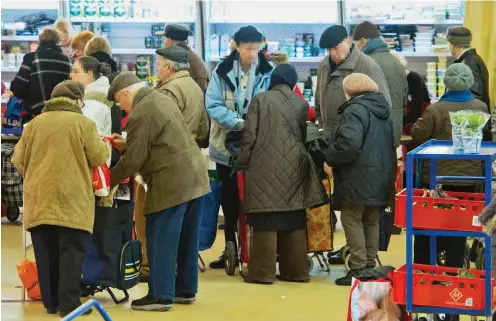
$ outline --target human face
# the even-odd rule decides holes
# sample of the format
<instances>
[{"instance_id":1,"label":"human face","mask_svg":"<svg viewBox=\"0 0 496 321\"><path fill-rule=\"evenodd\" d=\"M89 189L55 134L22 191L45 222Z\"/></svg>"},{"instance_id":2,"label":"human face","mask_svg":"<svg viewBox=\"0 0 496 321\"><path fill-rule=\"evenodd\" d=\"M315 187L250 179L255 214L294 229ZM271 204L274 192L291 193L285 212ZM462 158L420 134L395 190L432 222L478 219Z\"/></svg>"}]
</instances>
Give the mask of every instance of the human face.
<instances>
[{"instance_id":1,"label":"human face","mask_svg":"<svg viewBox=\"0 0 496 321\"><path fill-rule=\"evenodd\" d=\"M362 39L355 41L355 45L356 45L358 49L363 50L363 49L365 46L367 42L367 40L362 38Z\"/></svg>"},{"instance_id":2,"label":"human face","mask_svg":"<svg viewBox=\"0 0 496 321\"><path fill-rule=\"evenodd\" d=\"M238 51L240 56L241 64L246 65L254 63L256 60L261 47L261 42L256 42L254 43L240 43L238 47Z\"/></svg>"},{"instance_id":3,"label":"human face","mask_svg":"<svg viewBox=\"0 0 496 321\"><path fill-rule=\"evenodd\" d=\"M70 76L72 80L82 83L85 87L89 84L95 81L95 80L92 73L90 72L85 72L80 63L77 59L72 68Z\"/></svg>"},{"instance_id":4,"label":"human face","mask_svg":"<svg viewBox=\"0 0 496 321\"><path fill-rule=\"evenodd\" d=\"M172 74L173 72L169 65L168 65L166 60L163 56L159 56L157 60L157 73L159 80L163 82L167 80Z\"/></svg>"},{"instance_id":5,"label":"human face","mask_svg":"<svg viewBox=\"0 0 496 321\"><path fill-rule=\"evenodd\" d=\"M350 41L346 39L342 42L333 48L328 48L328 53L330 57L334 63L338 64L345 60L346 56L349 54L350 48Z\"/></svg>"},{"instance_id":6,"label":"human face","mask_svg":"<svg viewBox=\"0 0 496 321\"><path fill-rule=\"evenodd\" d=\"M122 89L115 94L115 98L116 102L120 105L120 109L124 111L129 114L132 111L133 103L134 96L133 95L130 91L126 89Z\"/></svg>"}]
</instances>

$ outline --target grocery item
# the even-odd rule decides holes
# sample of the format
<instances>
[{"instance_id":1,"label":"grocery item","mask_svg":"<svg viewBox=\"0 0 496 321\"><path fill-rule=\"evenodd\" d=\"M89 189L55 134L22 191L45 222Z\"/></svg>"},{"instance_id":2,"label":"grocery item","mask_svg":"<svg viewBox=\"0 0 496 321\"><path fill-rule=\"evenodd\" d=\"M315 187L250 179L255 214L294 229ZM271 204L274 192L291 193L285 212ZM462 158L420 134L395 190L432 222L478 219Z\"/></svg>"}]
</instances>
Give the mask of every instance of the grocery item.
<instances>
[{"instance_id":1,"label":"grocery item","mask_svg":"<svg viewBox=\"0 0 496 321\"><path fill-rule=\"evenodd\" d=\"M147 79L152 73L152 56L148 55L144 56L139 56L137 57L136 68L136 73L137 77L141 80L147 80Z\"/></svg>"}]
</instances>

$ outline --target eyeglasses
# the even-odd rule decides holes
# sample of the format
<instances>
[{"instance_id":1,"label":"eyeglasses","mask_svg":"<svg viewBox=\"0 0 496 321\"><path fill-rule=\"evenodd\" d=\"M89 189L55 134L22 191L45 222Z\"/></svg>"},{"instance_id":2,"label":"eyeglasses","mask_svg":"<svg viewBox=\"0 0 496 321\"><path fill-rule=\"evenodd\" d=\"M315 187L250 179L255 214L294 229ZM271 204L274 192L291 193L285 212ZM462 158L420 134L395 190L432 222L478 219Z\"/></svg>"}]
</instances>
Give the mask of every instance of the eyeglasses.
<instances>
[{"instance_id":1,"label":"eyeglasses","mask_svg":"<svg viewBox=\"0 0 496 321\"><path fill-rule=\"evenodd\" d=\"M84 101L81 101L81 107L82 109L86 106L85 105Z\"/></svg>"}]
</instances>

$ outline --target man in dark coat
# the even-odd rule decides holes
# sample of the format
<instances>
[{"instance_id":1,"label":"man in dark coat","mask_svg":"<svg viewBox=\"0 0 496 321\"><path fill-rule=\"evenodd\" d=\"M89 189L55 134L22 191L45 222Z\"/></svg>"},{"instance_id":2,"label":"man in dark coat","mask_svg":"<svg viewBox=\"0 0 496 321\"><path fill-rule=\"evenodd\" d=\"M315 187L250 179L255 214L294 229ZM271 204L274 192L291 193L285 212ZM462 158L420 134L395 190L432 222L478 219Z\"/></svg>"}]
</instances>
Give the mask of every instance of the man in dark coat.
<instances>
[{"instance_id":1,"label":"man in dark coat","mask_svg":"<svg viewBox=\"0 0 496 321\"><path fill-rule=\"evenodd\" d=\"M71 69L71 62L69 58L63 54L62 50L58 44L60 40L60 36L59 32L52 28L44 28L39 35L39 40L40 44L36 51L25 55L19 71L11 84L10 89L16 97L24 100L24 110L28 115L25 121L29 121L33 117L39 115L46 103L50 98L52 92L56 85L69 78Z\"/></svg>"},{"instance_id":2,"label":"man in dark coat","mask_svg":"<svg viewBox=\"0 0 496 321\"><path fill-rule=\"evenodd\" d=\"M452 27L448 29L447 39L449 43L451 54L455 59L455 63L462 63L468 66L472 71L474 79L474 83L470 89L474 97L482 101L486 104L489 113L490 107L489 84L489 75L488 70L484 61L477 53L476 49L471 47L472 34L468 28L459 26L460 27Z\"/></svg>"},{"instance_id":3,"label":"man in dark coat","mask_svg":"<svg viewBox=\"0 0 496 321\"><path fill-rule=\"evenodd\" d=\"M375 267L375 262L379 245L379 221L381 208L387 207L388 201L388 188L391 171L391 155L393 151L393 124L390 118L390 111L388 103L383 94L378 92L378 86L370 77L359 73L355 73L346 77L342 83L349 100L337 110L341 117L337 127L335 137L326 153L326 163L333 168L335 189L334 198L336 208L341 210L341 218L345 233L347 243L350 249L350 272L344 277L336 280L336 285L351 285L352 277L363 279L370 277L369 269Z\"/></svg>"}]
</instances>

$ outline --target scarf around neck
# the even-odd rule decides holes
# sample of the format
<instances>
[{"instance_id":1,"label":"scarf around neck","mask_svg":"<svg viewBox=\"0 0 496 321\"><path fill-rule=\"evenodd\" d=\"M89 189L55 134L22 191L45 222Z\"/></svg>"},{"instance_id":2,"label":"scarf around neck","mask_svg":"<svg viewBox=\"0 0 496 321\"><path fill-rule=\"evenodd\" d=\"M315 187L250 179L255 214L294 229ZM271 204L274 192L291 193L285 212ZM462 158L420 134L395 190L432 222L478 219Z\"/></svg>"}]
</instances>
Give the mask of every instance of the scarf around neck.
<instances>
[{"instance_id":1,"label":"scarf around neck","mask_svg":"<svg viewBox=\"0 0 496 321\"><path fill-rule=\"evenodd\" d=\"M474 99L469 88L467 90L459 92L457 91L451 91L449 90L443 94L443 96L438 100L440 101L461 102L466 102L471 100Z\"/></svg>"}]
</instances>

